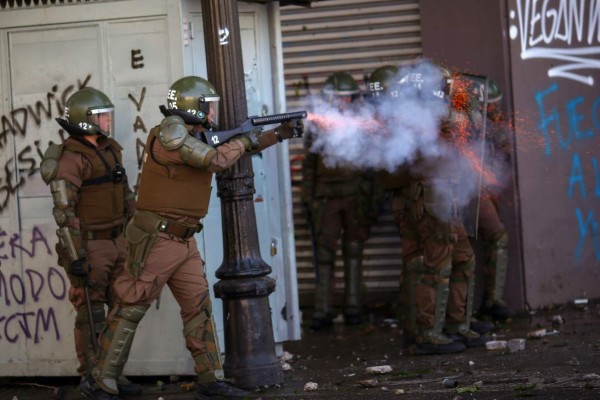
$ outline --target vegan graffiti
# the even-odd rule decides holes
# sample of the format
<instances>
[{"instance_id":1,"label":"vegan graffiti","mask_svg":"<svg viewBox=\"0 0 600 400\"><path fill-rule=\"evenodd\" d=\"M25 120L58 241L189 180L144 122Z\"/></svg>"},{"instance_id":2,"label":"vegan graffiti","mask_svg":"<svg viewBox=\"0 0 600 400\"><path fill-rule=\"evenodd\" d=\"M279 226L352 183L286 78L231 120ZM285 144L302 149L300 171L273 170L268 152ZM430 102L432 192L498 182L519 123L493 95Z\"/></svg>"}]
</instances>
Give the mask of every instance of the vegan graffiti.
<instances>
[{"instance_id":1,"label":"vegan graffiti","mask_svg":"<svg viewBox=\"0 0 600 400\"><path fill-rule=\"evenodd\" d=\"M21 273L10 273L0 268L0 342L14 343L25 340L32 340L36 344L47 334L56 340L60 340L61 335L54 308L48 305L50 299L61 301L66 298L68 284L61 270L51 266L44 270L39 268L25 268ZM17 233L10 234L0 229L0 259L23 259L24 263L39 257L45 257L53 254L46 238L41 230L37 227L33 227L30 237L26 239Z\"/></svg>"},{"instance_id":2,"label":"vegan graffiti","mask_svg":"<svg viewBox=\"0 0 600 400\"><path fill-rule=\"evenodd\" d=\"M591 86L595 85L593 75L580 70L600 70L600 0L591 0L587 1L577 0L539 0L515 0L516 10L511 9L509 13L511 24L509 31L510 39L515 40L519 39L521 51L520 55L523 60L534 59L557 60L548 69L548 76L568 79Z\"/></svg>"}]
</instances>

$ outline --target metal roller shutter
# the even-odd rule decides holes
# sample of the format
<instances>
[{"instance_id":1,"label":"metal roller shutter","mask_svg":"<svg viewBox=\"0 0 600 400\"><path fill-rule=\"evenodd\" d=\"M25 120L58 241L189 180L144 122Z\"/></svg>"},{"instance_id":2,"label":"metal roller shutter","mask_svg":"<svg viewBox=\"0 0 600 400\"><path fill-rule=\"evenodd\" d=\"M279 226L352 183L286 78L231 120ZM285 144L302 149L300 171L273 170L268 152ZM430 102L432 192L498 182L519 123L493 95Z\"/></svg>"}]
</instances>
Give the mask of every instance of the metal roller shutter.
<instances>
[{"instance_id":1,"label":"metal roller shutter","mask_svg":"<svg viewBox=\"0 0 600 400\"><path fill-rule=\"evenodd\" d=\"M61 5L81 3L100 2L115 1L117 0L0 0L0 9L13 9L24 8L43 7L55 5Z\"/></svg>"},{"instance_id":2,"label":"metal roller shutter","mask_svg":"<svg viewBox=\"0 0 600 400\"><path fill-rule=\"evenodd\" d=\"M289 111L303 108L303 98L310 93L318 93L325 79L333 72L341 70L351 73L364 90L364 77L380 66L388 64L402 65L422 54L419 6L418 0L330 0L321 2L313 2L311 7L287 6L281 8L281 17L287 106ZM368 298L372 303L381 299L392 300L398 291L400 273L402 268L400 240L393 218L387 205L373 229L364 251L364 280ZM313 268L310 234L300 203L301 166L303 147L301 140L295 140L290 145L298 278L301 306L311 306L315 275ZM336 298L339 303L343 289L343 271L341 255L339 249L336 264Z\"/></svg>"}]
</instances>

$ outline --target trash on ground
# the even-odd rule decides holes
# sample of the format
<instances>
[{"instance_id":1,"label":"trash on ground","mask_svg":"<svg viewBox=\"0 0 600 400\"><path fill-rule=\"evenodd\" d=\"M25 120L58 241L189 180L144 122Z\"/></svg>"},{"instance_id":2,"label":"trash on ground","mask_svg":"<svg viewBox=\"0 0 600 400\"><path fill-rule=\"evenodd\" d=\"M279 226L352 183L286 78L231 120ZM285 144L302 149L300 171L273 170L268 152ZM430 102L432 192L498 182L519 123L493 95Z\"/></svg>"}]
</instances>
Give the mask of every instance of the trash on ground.
<instances>
[{"instance_id":1,"label":"trash on ground","mask_svg":"<svg viewBox=\"0 0 600 400\"><path fill-rule=\"evenodd\" d=\"M287 351L284 351L280 359L283 362L287 362L293 359L294 357L295 356Z\"/></svg>"},{"instance_id":2,"label":"trash on ground","mask_svg":"<svg viewBox=\"0 0 600 400\"><path fill-rule=\"evenodd\" d=\"M588 304L588 299L586 298L578 298L580 299L575 299L573 302L574 305L579 306L583 306Z\"/></svg>"},{"instance_id":3,"label":"trash on ground","mask_svg":"<svg viewBox=\"0 0 600 400\"><path fill-rule=\"evenodd\" d=\"M368 380L363 380L359 381L359 384L364 387L368 388L372 387L376 387L379 383L377 380L378 379L370 379Z\"/></svg>"},{"instance_id":4,"label":"trash on ground","mask_svg":"<svg viewBox=\"0 0 600 400\"><path fill-rule=\"evenodd\" d=\"M454 379L450 378L445 378L442 382L443 386L447 388L454 388L458 386L458 381Z\"/></svg>"},{"instance_id":5,"label":"trash on ground","mask_svg":"<svg viewBox=\"0 0 600 400\"><path fill-rule=\"evenodd\" d=\"M507 342L508 351L513 352L521 351L525 350L526 342L526 340L522 338L515 338L517 339L512 339Z\"/></svg>"},{"instance_id":6,"label":"trash on ground","mask_svg":"<svg viewBox=\"0 0 600 400\"><path fill-rule=\"evenodd\" d=\"M544 327L543 329L539 329L534 331L529 332L527 335L528 338L537 339L541 338L547 335L547 331Z\"/></svg>"},{"instance_id":7,"label":"trash on ground","mask_svg":"<svg viewBox=\"0 0 600 400\"><path fill-rule=\"evenodd\" d=\"M486 342L486 349L489 350L499 350L506 349L507 347L507 341L503 340L494 340Z\"/></svg>"},{"instance_id":8,"label":"trash on ground","mask_svg":"<svg viewBox=\"0 0 600 400\"><path fill-rule=\"evenodd\" d=\"M318 390L318 383L312 382L307 382L304 386L304 391L314 391Z\"/></svg>"},{"instance_id":9,"label":"trash on ground","mask_svg":"<svg viewBox=\"0 0 600 400\"><path fill-rule=\"evenodd\" d=\"M392 367L388 365L384 365L382 366L378 366L368 367L366 368L366 372L372 374L383 374L388 373L393 371Z\"/></svg>"}]
</instances>

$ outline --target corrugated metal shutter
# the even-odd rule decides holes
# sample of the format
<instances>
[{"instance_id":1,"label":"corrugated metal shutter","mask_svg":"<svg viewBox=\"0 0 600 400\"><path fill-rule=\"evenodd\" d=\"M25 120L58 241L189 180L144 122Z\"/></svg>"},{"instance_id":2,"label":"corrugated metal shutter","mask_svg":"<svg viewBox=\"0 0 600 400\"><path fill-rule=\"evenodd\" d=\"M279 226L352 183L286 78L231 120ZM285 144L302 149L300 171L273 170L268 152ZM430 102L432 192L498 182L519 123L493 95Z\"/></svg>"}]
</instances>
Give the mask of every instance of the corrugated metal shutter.
<instances>
[{"instance_id":1,"label":"corrugated metal shutter","mask_svg":"<svg viewBox=\"0 0 600 400\"><path fill-rule=\"evenodd\" d=\"M15 9L24 8L45 7L55 5L61 5L81 3L99 2L116 1L120 0L0 0L0 9Z\"/></svg>"},{"instance_id":2,"label":"corrugated metal shutter","mask_svg":"<svg viewBox=\"0 0 600 400\"><path fill-rule=\"evenodd\" d=\"M281 14L286 92L288 110L302 108L304 96L310 93L318 93L324 81L331 73L341 70L348 72L364 87L364 77L380 66L388 64L401 65L422 54L419 8L418 0L332 0L313 3L311 7L281 7ZM373 227L371 236L366 244L364 256L364 279L368 292L368 298L372 301L378 298L389 298L398 292L401 263L400 239L391 214L386 204L377 224ZM303 148L301 139L290 144L298 277L301 305L311 305L314 286L314 274L309 230L300 203L301 164ZM339 300L343 286L343 271L341 254L338 250L336 266L336 296Z\"/></svg>"}]
</instances>

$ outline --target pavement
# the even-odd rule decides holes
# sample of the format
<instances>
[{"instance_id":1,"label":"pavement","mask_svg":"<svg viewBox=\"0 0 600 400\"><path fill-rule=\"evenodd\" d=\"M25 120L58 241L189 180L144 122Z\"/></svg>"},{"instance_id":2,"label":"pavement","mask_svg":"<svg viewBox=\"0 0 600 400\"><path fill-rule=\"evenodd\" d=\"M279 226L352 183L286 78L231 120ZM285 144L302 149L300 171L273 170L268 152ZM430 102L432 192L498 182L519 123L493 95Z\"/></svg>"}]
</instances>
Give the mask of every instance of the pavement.
<instances>
[{"instance_id":1,"label":"pavement","mask_svg":"<svg viewBox=\"0 0 600 400\"><path fill-rule=\"evenodd\" d=\"M521 350L473 348L456 355L419 356L411 354L403 344L402 331L393 317L378 309L369 315L370 322L358 326L334 325L331 329L316 331L305 329L302 340L285 343L282 361L285 371L283 384L253 392L252 398L267 399L437 399L512 399L526 397L542 399L600 399L600 303L591 301L585 306L564 305L523 313L496 327L491 338L497 341L523 340L510 342L524 346ZM71 400L83 398L77 389L78 378L39 378L0 379L0 400L46 400L50 399ZM193 377L132 377L134 381L143 385L143 394L130 396L123 399L181 400L193 398Z\"/></svg>"}]
</instances>

